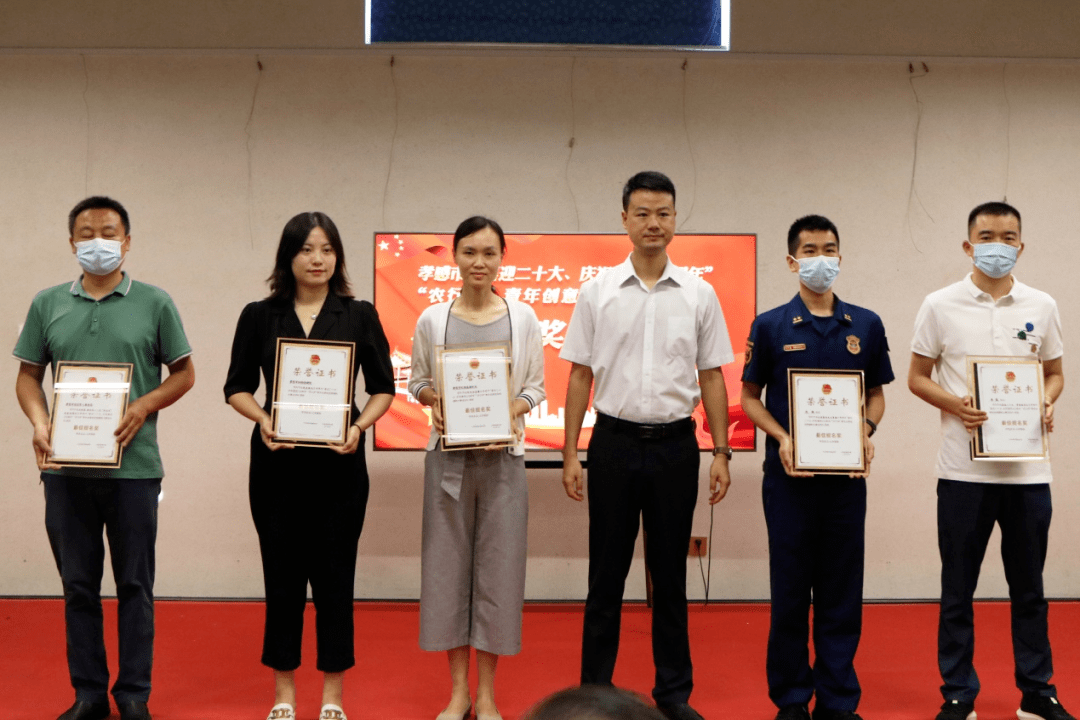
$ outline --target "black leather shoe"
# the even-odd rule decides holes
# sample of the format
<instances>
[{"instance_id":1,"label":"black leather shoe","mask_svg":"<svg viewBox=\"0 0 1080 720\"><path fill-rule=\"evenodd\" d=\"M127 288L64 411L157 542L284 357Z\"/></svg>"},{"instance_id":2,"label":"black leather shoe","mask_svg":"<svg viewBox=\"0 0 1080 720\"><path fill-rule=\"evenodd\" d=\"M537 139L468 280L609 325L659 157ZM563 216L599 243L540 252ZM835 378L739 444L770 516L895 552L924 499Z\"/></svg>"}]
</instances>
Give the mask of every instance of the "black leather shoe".
<instances>
[{"instance_id":1,"label":"black leather shoe","mask_svg":"<svg viewBox=\"0 0 1080 720\"><path fill-rule=\"evenodd\" d=\"M811 720L811 715L806 706L799 704L790 704L779 709L774 720Z\"/></svg>"},{"instance_id":2,"label":"black leather shoe","mask_svg":"<svg viewBox=\"0 0 1080 720\"><path fill-rule=\"evenodd\" d=\"M658 708L663 715L670 720L705 720L702 716L687 703L679 703L675 704L658 704Z\"/></svg>"},{"instance_id":3,"label":"black leather shoe","mask_svg":"<svg viewBox=\"0 0 1080 720\"><path fill-rule=\"evenodd\" d=\"M94 703L80 700L76 700L74 704L66 711L57 718L57 720L103 720L109 716L111 712L109 704L107 700L102 702Z\"/></svg>"},{"instance_id":4,"label":"black leather shoe","mask_svg":"<svg viewBox=\"0 0 1080 720\"><path fill-rule=\"evenodd\" d=\"M813 720L863 720L858 714L853 711L847 711L833 710L815 705L812 715Z\"/></svg>"},{"instance_id":5,"label":"black leather shoe","mask_svg":"<svg viewBox=\"0 0 1080 720\"><path fill-rule=\"evenodd\" d=\"M146 701L128 700L118 703L119 713L121 720L152 720L152 716L148 710Z\"/></svg>"}]
</instances>

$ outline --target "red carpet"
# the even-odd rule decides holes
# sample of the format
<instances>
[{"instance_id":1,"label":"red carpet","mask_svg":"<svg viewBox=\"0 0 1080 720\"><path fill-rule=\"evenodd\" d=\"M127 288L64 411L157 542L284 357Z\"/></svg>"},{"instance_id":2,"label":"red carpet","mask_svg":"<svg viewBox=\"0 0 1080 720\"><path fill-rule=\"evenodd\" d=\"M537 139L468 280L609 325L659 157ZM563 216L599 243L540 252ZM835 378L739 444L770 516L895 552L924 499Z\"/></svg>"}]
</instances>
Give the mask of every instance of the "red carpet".
<instances>
[{"instance_id":1,"label":"red carpet","mask_svg":"<svg viewBox=\"0 0 1080 720\"><path fill-rule=\"evenodd\" d=\"M156 720L263 720L272 704L272 675L259 661L263 615L261 602L158 601L154 688L150 706ZM449 689L445 655L421 652L416 645L418 610L413 603L357 603L356 610L357 665L346 677L346 711L351 719L430 720L444 707ZM865 606L863 639L856 664L864 688L860 714L867 719L932 719L941 702L935 656L936 604ZM707 718L771 718L776 712L766 696L764 657L768 626L768 604L726 604L692 607L690 622L696 686L691 702ZM61 600L0 600L0 636L5 651L0 659L0 676L4 684L2 718L52 720L74 700L66 669ZM501 710L506 720L514 720L543 695L576 682L578 672L581 605L527 605L524 624L524 652L501 660L497 685ZM977 709L980 720L1014 720L1019 697L1013 683L1008 604L980 603L977 607L977 665L983 686ZM1051 638L1055 653L1055 681L1065 707L1080 711L1080 603L1056 602L1051 607ZM629 604L624 612L623 635L615 683L647 695L652 685L648 609ZM313 610L309 604L304 637L304 665L298 673L300 720L315 720L319 709L321 676L314 670ZM111 664L116 665L115 600L106 603L106 634Z\"/></svg>"}]
</instances>

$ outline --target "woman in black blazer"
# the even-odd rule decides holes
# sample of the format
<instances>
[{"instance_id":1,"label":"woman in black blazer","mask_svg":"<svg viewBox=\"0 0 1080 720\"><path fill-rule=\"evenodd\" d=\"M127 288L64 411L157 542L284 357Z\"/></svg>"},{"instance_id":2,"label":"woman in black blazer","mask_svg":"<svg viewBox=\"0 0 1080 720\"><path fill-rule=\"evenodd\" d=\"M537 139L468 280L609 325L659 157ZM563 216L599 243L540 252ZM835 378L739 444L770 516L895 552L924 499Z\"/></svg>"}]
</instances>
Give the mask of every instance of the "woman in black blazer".
<instances>
[{"instance_id":1,"label":"woman in black blazer","mask_svg":"<svg viewBox=\"0 0 1080 720\"><path fill-rule=\"evenodd\" d=\"M268 720L294 720L296 700L294 670L299 666L304 609L309 581L316 610L317 668L324 673L322 720L344 720L342 689L344 671L353 666L353 588L357 550L369 489L363 444L363 433L389 408L395 393L388 344L375 309L369 302L352 299L340 236L329 216L312 211L291 218L282 232L268 298L248 304L241 314L235 334L225 393L227 403L256 424L251 437L249 498L261 549L266 599L266 617L262 662L274 670L276 699ZM353 400L346 443L328 448L298 447L275 440L270 411L278 338L334 340L355 342L353 378L362 369L368 400L361 411ZM267 389L267 399L262 406L256 400L260 371Z\"/></svg>"}]
</instances>

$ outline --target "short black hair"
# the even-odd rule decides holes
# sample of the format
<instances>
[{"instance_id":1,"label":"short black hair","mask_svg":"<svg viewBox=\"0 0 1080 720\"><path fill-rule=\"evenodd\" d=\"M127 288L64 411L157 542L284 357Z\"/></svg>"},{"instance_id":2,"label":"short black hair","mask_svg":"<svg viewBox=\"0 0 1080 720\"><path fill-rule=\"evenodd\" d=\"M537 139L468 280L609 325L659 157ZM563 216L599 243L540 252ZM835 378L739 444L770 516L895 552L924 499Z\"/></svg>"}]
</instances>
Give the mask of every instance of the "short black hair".
<instances>
[{"instance_id":1,"label":"short black hair","mask_svg":"<svg viewBox=\"0 0 1080 720\"><path fill-rule=\"evenodd\" d=\"M612 686L598 685L585 685L578 687L568 688L548 696L526 713L523 720L664 720L664 716L655 708L647 704L633 693Z\"/></svg>"},{"instance_id":2,"label":"short black hair","mask_svg":"<svg viewBox=\"0 0 1080 720\"><path fill-rule=\"evenodd\" d=\"M329 281L329 290L340 297L353 298L346 270L344 249L338 229L329 216L321 212L305 212L294 216L285 224L277 250L274 270L268 280L270 287L270 298L292 301L295 297L296 289L296 280L292 268L293 259L299 254L312 230L317 227L324 231L335 253L336 259L334 272Z\"/></svg>"},{"instance_id":3,"label":"short black hair","mask_svg":"<svg viewBox=\"0 0 1080 720\"><path fill-rule=\"evenodd\" d=\"M1018 210L1014 207L1005 202L991 201L979 205L973 209L969 215L968 222L968 233L972 229L976 220L980 215L984 215L1005 217L1012 216L1016 218L1019 227L1021 223L1021 216Z\"/></svg>"},{"instance_id":4,"label":"short black hair","mask_svg":"<svg viewBox=\"0 0 1080 720\"><path fill-rule=\"evenodd\" d=\"M831 232L836 238L838 247L840 242L839 233L834 223L824 216L818 215L807 215L798 219L790 226L787 237L788 254L794 258L799 246L799 237L802 231L824 231Z\"/></svg>"},{"instance_id":5,"label":"short black hair","mask_svg":"<svg viewBox=\"0 0 1080 720\"><path fill-rule=\"evenodd\" d=\"M674 205L676 193L674 184L667 176L662 173L654 171L644 171L636 174L627 181L623 189L622 200L624 211L628 209L631 194L638 190L644 190L671 194Z\"/></svg>"},{"instance_id":6,"label":"short black hair","mask_svg":"<svg viewBox=\"0 0 1080 720\"><path fill-rule=\"evenodd\" d=\"M106 196L91 196L79 202L70 212L68 218L69 236L73 237L76 220L79 214L89 209L105 209L114 211L120 216L126 236L130 234L130 223L127 211L118 201Z\"/></svg>"},{"instance_id":7,"label":"short black hair","mask_svg":"<svg viewBox=\"0 0 1080 720\"><path fill-rule=\"evenodd\" d=\"M499 239L501 252L505 253L506 249L506 245L504 233L500 225L494 220L484 216L477 215L468 218L460 223L454 234L452 248L455 254L461 239L486 228L490 228L495 232Z\"/></svg>"}]
</instances>

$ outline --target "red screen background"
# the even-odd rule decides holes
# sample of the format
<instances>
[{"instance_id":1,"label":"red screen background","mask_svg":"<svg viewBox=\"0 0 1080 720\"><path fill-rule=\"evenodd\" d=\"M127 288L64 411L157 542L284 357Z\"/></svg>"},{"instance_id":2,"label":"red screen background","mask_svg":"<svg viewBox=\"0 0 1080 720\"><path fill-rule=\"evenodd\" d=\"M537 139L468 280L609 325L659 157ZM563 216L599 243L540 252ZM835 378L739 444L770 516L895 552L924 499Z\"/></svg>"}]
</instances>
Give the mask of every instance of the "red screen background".
<instances>
[{"instance_id":1,"label":"red screen background","mask_svg":"<svg viewBox=\"0 0 1080 720\"><path fill-rule=\"evenodd\" d=\"M621 264L630 252L631 245L625 234L547 234L539 235L506 235L507 249L496 286L501 295L531 304L542 325L547 399L527 417L526 442L529 449L560 449L563 443L562 418L570 364L558 357L580 285L604 268ZM390 410L375 425L375 449L424 449L431 429L428 411L407 393L415 321L430 304L453 299L461 289L460 275L452 256L452 234L377 233L375 237L375 278L374 301L390 346L395 373L396 396ZM740 404L743 351L756 310L756 235L708 235L677 235L666 251L673 262L701 276L714 287L721 303L736 361L722 367L729 401L729 442L734 449L754 450L756 433ZM713 445L701 404L694 410L699 444L705 450ZM579 440L584 450L591 435L591 408Z\"/></svg>"}]
</instances>

